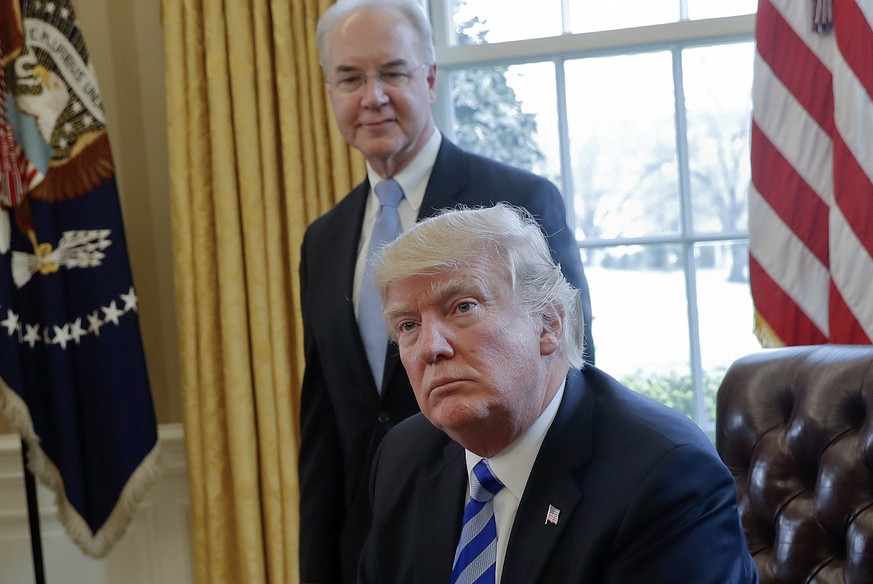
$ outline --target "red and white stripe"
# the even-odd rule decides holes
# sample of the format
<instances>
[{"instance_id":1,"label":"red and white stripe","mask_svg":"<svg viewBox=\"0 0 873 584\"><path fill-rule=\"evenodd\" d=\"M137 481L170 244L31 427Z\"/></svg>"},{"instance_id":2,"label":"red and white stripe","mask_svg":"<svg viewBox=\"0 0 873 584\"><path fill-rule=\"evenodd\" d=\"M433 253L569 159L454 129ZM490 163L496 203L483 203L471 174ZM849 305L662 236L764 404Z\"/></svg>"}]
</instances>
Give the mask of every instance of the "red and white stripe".
<instances>
[{"instance_id":1,"label":"red and white stripe","mask_svg":"<svg viewBox=\"0 0 873 584\"><path fill-rule=\"evenodd\" d=\"M829 0L760 0L756 23L757 47L753 96L752 151L752 183L749 194L750 274L757 333L765 346L833 343L870 343L873 338L873 26L873 0L833 0L833 25L815 28L815 7L829 4Z\"/></svg>"}]
</instances>

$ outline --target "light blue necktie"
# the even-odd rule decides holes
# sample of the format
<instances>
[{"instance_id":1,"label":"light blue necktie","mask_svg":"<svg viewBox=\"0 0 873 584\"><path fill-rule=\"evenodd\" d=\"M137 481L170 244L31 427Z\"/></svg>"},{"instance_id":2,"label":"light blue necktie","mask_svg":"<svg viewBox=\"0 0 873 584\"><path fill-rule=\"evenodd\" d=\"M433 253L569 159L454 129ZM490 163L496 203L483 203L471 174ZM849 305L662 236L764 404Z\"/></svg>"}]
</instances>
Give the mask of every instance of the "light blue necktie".
<instances>
[{"instance_id":1,"label":"light blue necktie","mask_svg":"<svg viewBox=\"0 0 873 584\"><path fill-rule=\"evenodd\" d=\"M450 584L494 584L496 573L497 533L493 505L493 498L504 486L493 474L484 458L473 469L470 476L470 498L464 510L463 526L455 557Z\"/></svg>"},{"instance_id":2,"label":"light blue necktie","mask_svg":"<svg viewBox=\"0 0 873 584\"><path fill-rule=\"evenodd\" d=\"M400 219L397 208L404 195L401 186L392 177L375 185L374 190L381 203L371 237L359 300L358 321L368 360L377 388L381 393L388 339L383 318L382 301L374 286L372 261L375 253L380 247L396 238L402 230Z\"/></svg>"}]
</instances>

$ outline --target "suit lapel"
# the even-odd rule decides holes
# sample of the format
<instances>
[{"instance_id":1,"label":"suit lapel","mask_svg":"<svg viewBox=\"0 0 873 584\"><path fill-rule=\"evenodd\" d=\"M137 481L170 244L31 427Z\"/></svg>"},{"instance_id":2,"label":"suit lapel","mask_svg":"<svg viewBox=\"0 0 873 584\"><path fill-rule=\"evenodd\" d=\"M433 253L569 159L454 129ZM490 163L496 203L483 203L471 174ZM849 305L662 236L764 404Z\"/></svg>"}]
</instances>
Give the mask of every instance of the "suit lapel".
<instances>
[{"instance_id":1,"label":"suit lapel","mask_svg":"<svg viewBox=\"0 0 873 584\"><path fill-rule=\"evenodd\" d=\"M584 497L577 474L591 458L591 438L593 415L593 396L584 390L581 374L577 371L570 371L561 405L544 441L534 465L517 512L504 561L502 584L527 584L537 581L574 512ZM551 508L557 510L557 517L553 522L546 519Z\"/></svg>"},{"instance_id":2,"label":"suit lapel","mask_svg":"<svg viewBox=\"0 0 873 584\"><path fill-rule=\"evenodd\" d=\"M463 448L448 439L440 462L428 473L422 476L416 488L415 500L423 503L415 511L415 556L413 560L415 567L415 582L449 582L457 542L460 532L465 500L466 468ZM453 534L450 538L445 534Z\"/></svg>"},{"instance_id":3,"label":"suit lapel","mask_svg":"<svg viewBox=\"0 0 873 584\"><path fill-rule=\"evenodd\" d=\"M355 314L353 299L353 289L358 247L361 235L364 214L370 187L369 181L366 179L355 187L335 209L342 213L332 224L333 228L328 234L332 242L332 248L336 250L335 257L326 257L324 268L332 280L332 285L325 288L342 297L332 299L328 305L332 307L343 306L343 311L339 318L327 319L336 326L330 334L337 346L344 346L352 351L356 358L346 361L352 366L352 372L360 381L360 387L370 387L376 397L378 392L370 370Z\"/></svg>"},{"instance_id":4,"label":"suit lapel","mask_svg":"<svg viewBox=\"0 0 873 584\"><path fill-rule=\"evenodd\" d=\"M444 208L455 206L462 194L467 184L467 157L466 153L444 137L431 173L419 213L419 220L431 216L437 211Z\"/></svg>"}]
</instances>

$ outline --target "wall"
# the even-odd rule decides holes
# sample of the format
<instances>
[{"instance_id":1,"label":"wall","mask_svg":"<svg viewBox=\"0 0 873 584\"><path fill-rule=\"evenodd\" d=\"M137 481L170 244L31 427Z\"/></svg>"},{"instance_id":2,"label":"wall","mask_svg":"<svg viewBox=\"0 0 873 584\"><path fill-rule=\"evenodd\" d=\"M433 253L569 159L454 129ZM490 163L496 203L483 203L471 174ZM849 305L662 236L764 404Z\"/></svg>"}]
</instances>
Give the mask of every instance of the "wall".
<instances>
[{"instance_id":1,"label":"wall","mask_svg":"<svg viewBox=\"0 0 873 584\"><path fill-rule=\"evenodd\" d=\"M84 555L70 540L59 521L53 493L41 486L38 490L42 542L46 584L189 584L193 582L190 530L190 509L182 433L180 425L166 425L161 428L160 440L164 469L157 483L146 493L127 532L104 559L96 560ZM26 584L34 582L33 560L19 439L15 435L0 436L0 567L0 584Z\"/></svg>"}]
</instances>

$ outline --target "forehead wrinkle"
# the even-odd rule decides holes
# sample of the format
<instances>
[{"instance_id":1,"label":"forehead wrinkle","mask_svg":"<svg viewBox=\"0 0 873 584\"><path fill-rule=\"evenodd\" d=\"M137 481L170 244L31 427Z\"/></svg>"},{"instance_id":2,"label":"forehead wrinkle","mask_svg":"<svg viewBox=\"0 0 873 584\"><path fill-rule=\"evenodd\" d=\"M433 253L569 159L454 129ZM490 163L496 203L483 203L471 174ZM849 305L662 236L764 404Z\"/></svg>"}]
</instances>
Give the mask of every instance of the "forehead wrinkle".
<instances>
[{"instance_id":1,"label":"forehead wrinkle","mask_svg":"<svg viewBox=\"0 0 873 584\"><path fill-rule=\"evenodd\" d=\"M467 295L471 294L475 295L480 292L482 288L478 283L480 279L478 276L468 277L462 277L458 276L442 280L432 281L430 288L430 301L439 305L450 298L463 294Z\"/></svg>"},{"instance_id":2,"label":"forehead wrinkle","mask_svg":"<svg viewBox=\"0 0 873 584\"><path fill-rule=\"evenodd\" d=\"M440 272L435 273L437 274L412 276L401 280L394 284L407 283L417 278L429 280L428 293L426 301L428 305L439 305L458 295L466 295L483 296L485 288L484 282L478 274L470 276L453 276L446 279L435 278L431 276L439 276ZM387 319L392 320L416 312L404 302L403 304L394 303L385 306L384 314Z\"/></svg>"}]
</instances>

